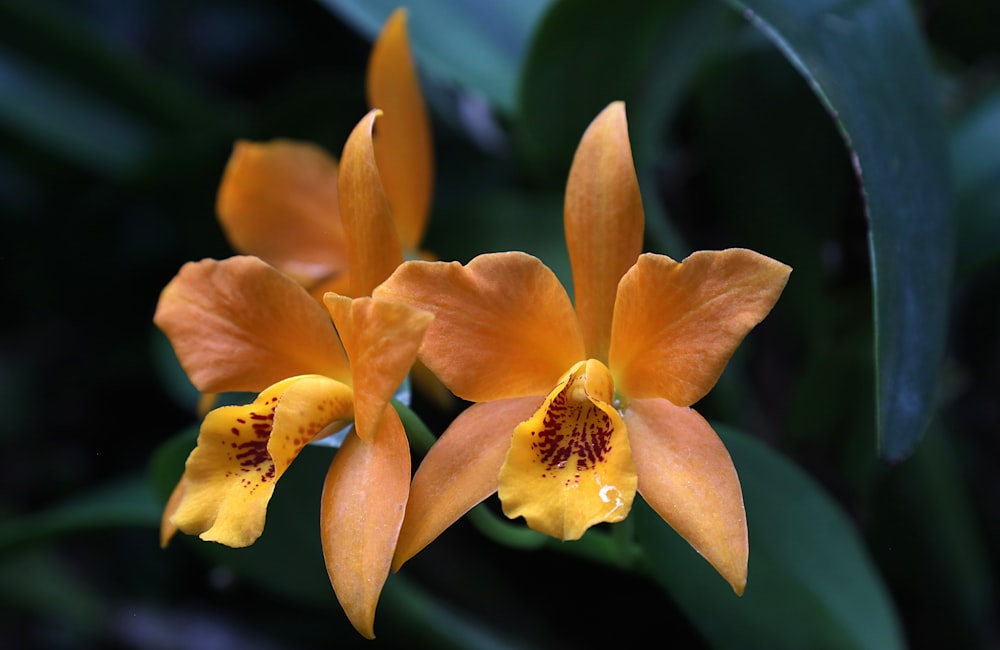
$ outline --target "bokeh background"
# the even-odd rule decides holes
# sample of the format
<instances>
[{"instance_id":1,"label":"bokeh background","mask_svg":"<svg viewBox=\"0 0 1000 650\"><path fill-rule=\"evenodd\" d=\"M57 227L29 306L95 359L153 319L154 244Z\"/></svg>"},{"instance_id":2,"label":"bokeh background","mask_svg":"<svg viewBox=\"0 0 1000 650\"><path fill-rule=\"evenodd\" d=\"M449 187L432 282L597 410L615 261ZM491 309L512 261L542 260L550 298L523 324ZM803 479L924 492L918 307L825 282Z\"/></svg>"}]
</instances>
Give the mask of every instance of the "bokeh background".
<instances>
[{"instance_id":1,"label":"bokeh background","mask_svg":"<svg viewBox=\"0 0 1000 650\"><path fill-rule=\"evenodd\" d=\"M159 291L185 261L232 255L214 216L215 191L234 140L288 137L316 142L337 156L350 129L365 112L364 71L372 38L391 5L309 0L126 0L0 0L0 445L0 648L295 648L369 646L349 627L328 587L319 551L316 504L330 450L309 450L279 487L264 536L254 549L228 551L185 538L159 549L158 512L193 438L194 399L151 321ZM679 257L694 249L745 245L787 262L797 270L778 308L750 337L722 382L698 409L782 454L835 504L863 548L864 566L892 603L889 626L909 648L998 647L997 588L1000 527L1000 49L998 4L987 0L826 2L831 12L889 7L909 9L933 68L933 93L922 100L941 108L952 188L948 220L956 239L919 263L949 279L950 294L936 304L948 327L931 424L913 454L889 463L877 455L871 270L862 190L837 125L796 67L729 2L708 15L691 10L698 2L663 1L671 61L635 57L624 43L651 36L638 14L608 9L601 22L569 1L512 4L491 21L489 2L412 2L413 31L457 39L454 15L478 15L504 47L489 53L517 72L529 60L554 71L553 94L502 88L508 77L485 78L479 89L416 50L434 122L438 182L426 247L445 259L467 260L479 252L514 249L536 253L565 278L569 268L561 237L561 195L572 148L589 116L613 98L602 79L621 77L659 104L655 129L632 125L648 220L647 248ZM390 580L375 625L381 647L575 648L653 640L676 647L740 647L690 613L654 571L620 569L575 556L571 548L514 549L496 543L463 520ZM566 116L565 131L533 140L523 119L532 101L560 103L558 77L573 77L582 99ZM546 12L558 10L565 29L596 34L573 59L556 57L559 32ZM452 415L417 397L413 407L437 433ZM872 636L828 635L829 648L877 647ZM811 548L807 535L796 549L819 567L835 549ZM833 580L814 588L834 593L843 587ZM797 647L784 636L769 647ZM795 546L795 527L781 533Z\"/></svg>"}]
</instances>

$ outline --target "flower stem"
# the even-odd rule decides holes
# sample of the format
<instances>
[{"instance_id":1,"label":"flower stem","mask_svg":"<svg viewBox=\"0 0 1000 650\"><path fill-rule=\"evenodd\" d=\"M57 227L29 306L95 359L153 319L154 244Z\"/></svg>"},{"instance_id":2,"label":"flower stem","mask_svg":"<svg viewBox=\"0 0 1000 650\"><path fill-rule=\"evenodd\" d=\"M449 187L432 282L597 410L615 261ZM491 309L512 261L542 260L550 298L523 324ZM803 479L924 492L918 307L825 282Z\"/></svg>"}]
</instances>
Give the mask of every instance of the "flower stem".
<instances>
[{"instance_id":1,"label":"flower stem","mask_svg":"<svg viewBox=\"0 0 1000 650\"><path fill-rule=\"evenodd\" d=\"M618 530L625 524L621 523L614 525L610 534L599 530L591 529L578 540L566 543L550 540L549 547L555 550L587 559L596 563L623 570L632 570L636 565L637 557L635 553L630 534L626 530L624 534L628 536L627 542L623 541L623 533Z\"/></svg>"},{"instance_id":2,"label":"flower stem","mask_svg":"<svg viewBox=\"0 0 1000 650\"><path fill-rule=\"evenodd\" d=\"M393 399L391 403L399 415L407 434L407 436L414 450L421 455L425 455L437 439L420 417L411 409L400 401Z\"/></svg>"},{"instance_id":3,"label":"flower stem","mask_svg":"<svg viewBox=\"0 0 1000 650\"><path fill-rule=\"evenodd\" d=\"M469 520L481 533L499 543L509 547L525 550L531 550L539 548L545 545L547 541L546 536L523 526L510 522L497 516L486 504L481 503L470 510L467 514Z\"/></svg>"}]
</instances>

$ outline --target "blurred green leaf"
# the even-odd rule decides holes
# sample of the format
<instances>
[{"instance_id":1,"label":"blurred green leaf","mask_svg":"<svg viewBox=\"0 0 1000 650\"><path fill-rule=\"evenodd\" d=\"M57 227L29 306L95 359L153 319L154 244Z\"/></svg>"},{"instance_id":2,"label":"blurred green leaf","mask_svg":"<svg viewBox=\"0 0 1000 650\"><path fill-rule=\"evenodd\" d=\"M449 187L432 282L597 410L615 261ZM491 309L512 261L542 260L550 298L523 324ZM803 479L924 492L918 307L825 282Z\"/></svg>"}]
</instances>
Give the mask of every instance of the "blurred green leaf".
<instances>
[{"instance_id":1,"label":"blurred green leaf","mask_svg":"<svg viewBox=\"0 0 1000 650\"><path fill-rule=\"evenodd\" d=\"M996 88L958 117L953 126L951 137L951 149L955 178L957 220L956 247L957 269L960 274L966 274L1000 258L1000 145L1000 88Z\"/></svg>"},{"instance_id":2,"label":"blurred green leaf","mask_svg":"<svg viewBox=\"0 0 1000 650\"><path fill-rule=\"evenodd\" d=\"M376 628L378 638L384 642L402 644L406 647L429 647L459 650L470 648L485 650L516 650L547 647L504 629L500 630L480 622L459 607L436 598L416 583L399 574L392 574L388 580L381 599L379 621L385 621L385 625ZM419 639L423 645L414 645Z\"/></svg>"},{"instance_id":3,"label":"blurred green leaf","mask_svg":"<svg viewBox=\"0 0 1000 650\"><path fill-rule=\"evenodd\" d=\"M11 52L15 52L39 67L60 75L63 81L75 85L131 114L142 115L157 127L189 127L204 126L214 117L219 107L209 103L195 91L190 79L176 78L136 56L110 36L111 28L84 15L83 11L66 3L28 3L17 0L0 0L0 39Z\"/></svg>"},{"instance_id":4,"label":"blurred green leaf","mask_svg":"<svg viewBox=\"0 0 1000 650\"><path fill-rule=\"evenodd\" d=\"M73 83L27 61L0 50L0 125L55 155L104 175L124 176L148 157L156 139L148 124L114 104Z\"/></svg>"},{"instance_id":5,"label":"blurred green leaf","mask_svg":"<svg viewBox=\"0 0 1000 650\"><path fill-rule=\"evenodd\" d=\"M699 247L735 245L750 248L789 264L795 270L764 330L754 333L745 341L706 400L703 411L724 422L762 431L760 415L768 401L783 393L789 396L781 414L768 425L785 444L805 445L832 467L844 468L842 461L855 457L867 467L879 467L872 454L872 433L875 420L872 303L863 212L854 173L844 151L843 140L806 83L760 33L747 25L694 86L685 124L691 154L702 171L697 186L710 212L725 217L713 219L707 232L697 231ZM794 363L762 382L753 382L745 364L760 356L782 355L781 350L794 350ZM855 486L863 480L864 473L847 470L846 475ZM781 328L777 338L766 331L771 327Z\"/></svg>"},{"instance_id":6,"label":"blurred green leaf","mask_svg":"<svg viewBox=\"0 0 1000 650\"><path fill-rule=\"evenodd\" d=\"M415 56L424 69L433 78L483 93L494 107L509 114L514 109L516 80L531 32L540 16L551 0L506 0L502 2L456 2L452 0L416 0L406 3L395 0L319 0L372 41L392 11L400 6L407 6L411 41Z\"/></svg>"},{"instance_id":7,"label":"blurred green leaf","mask_svg":"<svg viewBox=\"0 0 1000 650\"><path fill-rule=\"evenodd\" d=\"M641 0L628 0L609 12L607 4L596 0L562 0L554 4L539 25L522 73L517 127L522 146L535 166L550 169L561 178L566 174L578 142L588 124L610 101L626 101L634 154L638 162L650 159L661 145L660 136L680 102L687 84L704 57L716 47L727 11L711 3L673 2L648 3Z\"/></svg>"},{"instance_id":8,"label":"blurred green leaf","mask_svg":"<svg viewBox=\"0 0 1000 650\"><path fill-rule=\"evenodd\" d=\"M435 245L434 252L443 259L452 259L466 263L477 254L509 250L521 251L534 255L546 263L558 276L569 292L572 287L568 253L564 242L561 193L546 191L514 191L481 186L476 192L451 201L437 210L430 225L428 239L433 238Z\"/></svg>"},{"instance_id":9,"label":"blurred green leaf","mask_svg":"<svg viewBox=\"0 0 1000 650\"><path fill-rule=\"evenodd\" d=\"M237 117L229 109L225 123L220 121L220 106L207 103L189 84L182 83L115 44L99 23L89 22L79 11L51 3L29 3L0 0L0 123L0 128L56 157L103 175L120 178L135 175L158 151L167 132L174 136L180 130L205 130L233 122Z\"/></svg>"},{"instance_id":10,"label":"blurred green leaf","mask_svg":"<svg viewBox=\"0 0 1000 650\"><path fill-rule=\"evenodd\" d=\"M607 3L596 0L563 0L554 4L539 25L521 76L519 110L515 127L521 149L537 173L554 175L561 183L569 168L574 151L587 126L606 105L615 100L625 100L637 173L644 190L647 229L654 240L646 244L680 257L690 251L663 213L656 184L664 135L698 67L714 52L724 34L726 11L720 4L680 1L651 3L640 0L628 0L609 12Z\"/></svg>"},{"instance_id":11,"label":"blurred green leaf","mask_svg":"<svg viewBox=\"0 0 1000 650\"><path fill-rule=\"evenodd\" d=\"M900 0L824 1L803 3L793 0L726 0L767 36L807 80L835 120L848 145L863 189L870 221L870 248L875 309L875 350L877 365L877 423L879 452L884 459L899 460L911 452L925 432L932 416L945 341L953 251L950 173L944 126L928 53L908 5Z\"/></svg>"},{"instance_id":12,"label":"blurred green leaf","mask_svg":"<svg viewBox=\"0 0 1000 650\"><path fill-rule=\"evenodd\" d=\"M0 552L11 548L89 530L120 526L153 527L159 524L161 507L154 497L147 480L143 477L132 477L118 480L107 484L41 512L9 519L0 524Z\"/></svg>"},{"instance_id":13,"label":"blurred green leaf","mask_svg":"<svg viewBox=\"0 0 1000 650\"><path fill-rule=\"evenodd\" d=\"M148 479L160 504L165 504L183 473L187 458L191 451L195 448L200 428L197 424L183 430L160 444L150 459Z\"/></svg>"},{"instance_id":14,"label":"blurred green leaf","mask_svg":"<svg viewBox=\"0 0 1000 650\"><path fill-rule=\"evenodd\" d=\"M717 426L734 460L742 484L750 534L749 579L744 595L738 598L726 582L646 505L637 508L637 538L647 553L649 573L667 589L714 648L820 648L888 650L904 647L903 637L892 602L854 526L834 501L804 472L776 452L751 437Z\"/></svg>"},{"instance_id":15,"label":"blurred green leaf","mask_svg":"<svg viewBox=\"0 0 1000 650\"><path fill-rule=\"evenodd\" d=\"M869 536L883 572L891 583L907 586L915 580L932 587L927 589L902 589L897 596L901 610L912 612L933 612L932 621L916 621L909 633L926 647L995 648L998 643L996 624L996 590L989 536L990 524L977 518L977 510L989 502L977 488L976 476L961 456L971 450L961 448L971 442L966 431L946 430L935 424L910 461L888 473L876 486L878 497L869 516L874 529Z\"/></svg>"},{"instance_id":16,"label":"blurred green leaf","mask_svg":"<svg viewBox=\"0 0 1000 650\"><path fill-rule=\"evenodd\" d=\"M516 126L521 146L536 166L550 168L560 178L565 176L577 144L586 127L603 108L612 101L625 100L630 116L642 108L633 101L647 68L649 56L670 12L670 3L649 3L638 0L626 0L619 11L609 11L607 4L596 0L561 0L553 5L539 25L521 76L519 109Z\"/></svg>"},{"instance_id":17,"label":"blurred green leaf","mask_svg":"<svg viewBox=\"0 0 1000 650\"><path fill-rule=\"evenodd\" d=\"M164 389L179 406L189 411L193 414L197 409L200 393L193 385L178 360L169 340L163 332L150 323L150 356L152 360L153 367Z\"/></svg>"},{"instance_id":18,"label":"blurred green leaf","mask_svg":"<svg viewBox=\"0 0 1000 650\"><path fill-rule=\"evenodd\" d=\"M7 623L26 616L41 616L60 622L54 639L66 644L61 647L84 647L99 628L100 624L108 614L108 604L102 600L96 586L81 578L75 569L50 548L30 547L6 556L0 562L0 601L3 605L4 614L0 616L0 622Z\"/></svg>"}]
</instances>

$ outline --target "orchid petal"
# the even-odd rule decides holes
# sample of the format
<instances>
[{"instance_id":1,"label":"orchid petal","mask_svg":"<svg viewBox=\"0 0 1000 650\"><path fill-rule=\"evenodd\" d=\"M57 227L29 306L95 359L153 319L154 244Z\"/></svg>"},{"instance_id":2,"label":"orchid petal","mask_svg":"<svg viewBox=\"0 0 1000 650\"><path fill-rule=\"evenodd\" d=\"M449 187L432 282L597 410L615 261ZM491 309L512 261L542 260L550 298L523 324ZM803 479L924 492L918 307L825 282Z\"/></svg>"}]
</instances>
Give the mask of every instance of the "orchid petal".
<instances>
[{"instance_id":1,"label":"orchid petal","mask_svg":"<svg viewBox=\"0 0 1000 650\"><path fill-rule=\"evenodd\" d=\"M429 313L401 304L387 302L365 297L353 299L329 293L324 300L339 332L351 365L355 397L355 428L362 439L371 440L393 396L408 374L416 359L421 340L433 316Z\"/></svg>"},{"instance_id":2,"label":"orchid petal","mask_svg":"<svg viewBox=\"0 0 1000 650\"><path fill-rule=\"evenodd\" d=\"M414 475L408 504L393 563L394 571L398 569L473 507L497 491L499 472L509 448L514 428L534 412L542 400L541 396L508 399L472 405L457 417L427 453Z\"/></svg>"},{"instance_id":3,"label":"orchid petal","mask_svg":"<svg viewBox=\"0 0 1000 650\"><path fill-rule=\"evenodd\" d=\"M167 335L182 366L195 386L202 392L258 391L286 377L310 373L323 374L349 384L350 374L346 358L327 312L294 281L255 257L239 256L222 261L208 260L185 264L161 294L154 321Z\"/></svg>"},{"instance_id":4,"label":"orchid petal","mask_svg":"<svg viewBox=\"0 0 1000 650\"><path fill-rule=\"evenodd\" d=\"M324 483L321 507L321 538L327 569L335 592L347 616L358 632L369 639L374 638L374 615L379 596L390 569L390 565L406 506L410 475L410 457L405 431L394 409L388 409L371 441L349 434L335 457Z\"/></svg>"},{"instance_id":5,"label":"orchid petal","mask_svg":"<svg viewBox=\"0 0 1000 650\"><path fill-rule=\"evenodd\" d=\"M565 541L579 539L588 528L598 523L620 521L628 515L636 490L636 470L631 458L628 435L621 416L612 404L614 397L614 384L609 370L598 360L577 363L560 381L533 415L515 428L510 448L499 474L499 495L505 514L512 519L522 515L531 529Z\"/></svg>"},{"instance_id":6,"label":"orchid petal","mask_svg":"<svg viewBox=\"0 0 1000 650\"><path fill-rule=\"evenodd\" d=\"M565 235L571 262L576 310L587 346L587 357L606 361L611 336L612 318L618 282L642 251L644 219L641 197L633 163L624 104L615 101L601 112L584 133L575 155L567 182L564 212Z\"/></svg>"},{"instance_id":7,"label":"orchid petal","mask_svg":"<svg viewBox=\"0 0 1000 650\"><path fill-rule=\"evenodd\" d=\"M172 523L171 518L178 508L183 498L184 492L184 481L183 476L176 485L168 499L161 517L160 536L160 540L161 548L166 548L173 537L179 529Z\"/></svg>"},{"instance_id":8,"label":"orchid petal","mask_svg":"<svg viewBox=\"0 0 1000 650\"><path fill-rule=\"evenodd\" d=\"M664 399L631 400L624 414L638 474L638 490L648 504L721 574L738 594L742 594L747 580L748 538L742 493L737 473L727 450L708 422L692 409L675 405Z\"/></svg>"},{"instance_id":9,"label":"orchid petal","mask_svg":"<svg viewBox=\"0 0 1000 650\"><path fill-rule=\"evenodd\" d=\"M180 503L169 522L186 533L234 547L251 545L263 531L267 506L277 481L305 445L340 428L352 416L352 392L350 387L329 378L316 375L287 378L262 392L252 404L221 407L210 412L203 421L196 448L188 458L182 480L183 492Z\"/></svg>"},{"instance_id":10,"label":"orchid petal","mask_svg":"<svg viewBox=\"0 0 1000 650\"><path fill-rule=\"evenodd\" d=\"M454 394L466 400L478 402L514 397L546 394L568 367L585 358L582 338L570 300L555 275L537 259L523 253L509 252L477 256L466 267L456 263L408 261L374 292L376 297L409 305L433 313L435 318L428 328L420 354L422 360Z\"/></svg>"},{"instance_id":11,"label":"orchid petal","mask_svg":"<svg viewBox=\"0 0 1000 650\"><path fill-rule=\"evenodd\" d=\"M680 406L688 406L699 400L714 386L730 358L747 333L767 315L776 302L788 279L790 267L750 250L698 251L679 263L663 255L643 254L621 281L616 302L610 352L610 366L616 376L619 392L631 398L663 397Z\"/></svg>"},{"instance_id":12,"label":"orchid petal","mask_svg":"<svg viewBox=\"0 0 1000 650\"><path fill-rule=\"evenodd\" d=\"M433 181L433 157L430 124L410 49L404 9L396 9L387 20L373 48L368 66L367 85L369 106L383 110L386 115L379 121L374 143L376 159L402 245L407 250L416 250L422 240L431 205Z\"/></svg>"},{"instance_id":13,"label":"orchid petal","mask_svg":"<svg viewBox=\"0 0 1000 650\"><path fill-rule=\"evenodd\" d=\"M352 296L366 296L403 262L403 253L386 194L383 187L372 144L372 127L380 111L373 109L353 129L344 147L339 179L340 195L340 208L347 242Z\"/></svg>"},{"instance_id":14,"label":"orchid petal","mask_svg":"<svg viewBox=\"0 0 1000 650\"><path fill-rule=\"evenodd\" d=\"M342 275L346 272L347 262L343 230L340 222L337 187L338 181L337 162L321 148L311 144L280 139L264 143L237 141L224 172L217 196L216 207L219 219L228 240L237 251L259 257L291 276L309 290L317 284Z\"/></svg>"}]
</instances>

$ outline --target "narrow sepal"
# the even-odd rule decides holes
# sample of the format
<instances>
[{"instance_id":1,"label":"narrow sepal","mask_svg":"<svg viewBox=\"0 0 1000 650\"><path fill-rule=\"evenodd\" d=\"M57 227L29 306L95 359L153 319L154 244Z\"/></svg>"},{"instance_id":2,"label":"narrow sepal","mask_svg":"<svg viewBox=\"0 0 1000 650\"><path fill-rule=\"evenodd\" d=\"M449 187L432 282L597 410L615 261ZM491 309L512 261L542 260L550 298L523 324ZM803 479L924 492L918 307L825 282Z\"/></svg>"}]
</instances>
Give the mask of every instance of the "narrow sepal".
<instances>
[{"instance_id":1,"label":"narrow sepal","mask_svg":"<svg viewBox=\"0 0 1000 650\"><path fill-rule=\"evenodd\" d=\"M348 618L359 633L369 639L374 638L374 619L377 603L388 574L405 510L410 479L410 457L405 431L394 409L388 409L373 440L366 441L350 433L334 459L324 482L321 506L321 527L322 547L331 584Z\"/></svg>"}]
</instances>

